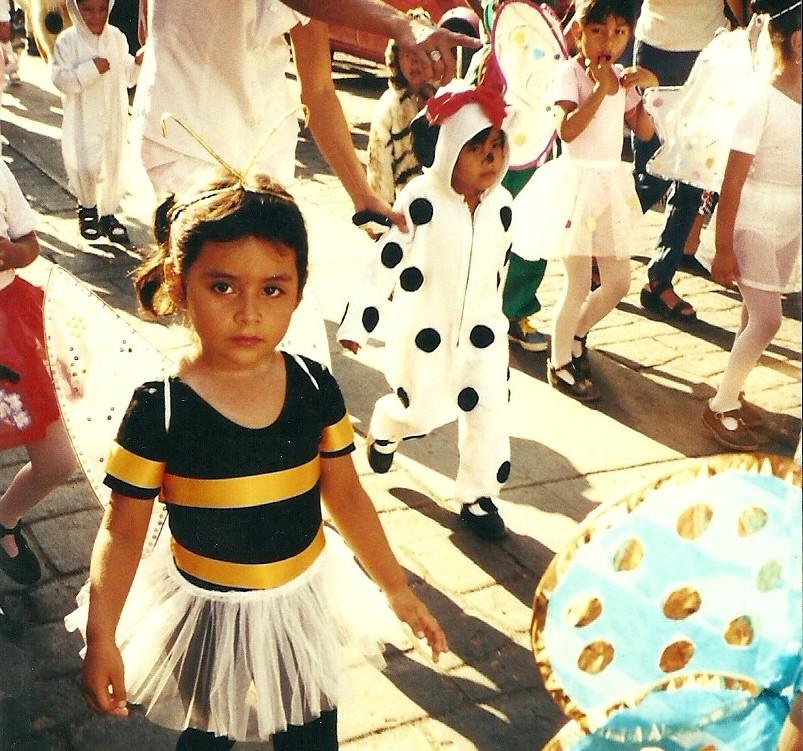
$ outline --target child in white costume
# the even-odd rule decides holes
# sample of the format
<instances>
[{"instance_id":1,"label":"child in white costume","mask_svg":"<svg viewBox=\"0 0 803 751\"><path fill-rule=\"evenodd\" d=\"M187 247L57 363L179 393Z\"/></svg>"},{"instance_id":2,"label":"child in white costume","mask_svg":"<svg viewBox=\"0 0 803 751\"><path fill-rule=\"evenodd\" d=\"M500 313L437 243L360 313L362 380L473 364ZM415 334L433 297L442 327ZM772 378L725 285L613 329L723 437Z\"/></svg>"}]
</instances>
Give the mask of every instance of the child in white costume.
<instances>
[{"instance_id":1,"label":"child in white costume","mask_svg":"<svg viewBox=\"0 0 803 751\"><path fill-rule=\"evenodd\" d=\"M552 100L562 116L557 130L564 147L562 156L541 167L516 198L515 252L524 259L535 260L541 252L562 260L565 272L563 293L554 311L551 360L548 365L549 383L560 391L583 402L599 398L599 392L592 381L584 342L590 329L614 308L628 291L630 282L629 257L639 251L642 217L629 166L621 161L624 119L640 138L649 138L655 129L644 109L635 86L657 86L655 75L639 67L625 70L614 62L624 53L632 31L635 9L633 0L587 0L579 5L571 27L579 50L576 56L561 63L555 77ZM592 257L597 258L602 284L590 294Z\"/></svg>"},{"instance_id":2,"label":"child in white costume","mask_svg":"<svg viewBox=\"0 0 803 751\"><path fill-rule=\"evenodd\" d=\"M98 239L101 234L116 242L128 243L127 231L113 215L122 197L121 173L128 114L127 89L136 83L142 58L141 52L135 57L129 54L127 40L122 32L108 23L108 16L114 0L67 0L67 8L73 25L57 37L51 71L52 82L62 93L64 114L63 119L62 152L70 187L79 202L78 217L82 236L89 240Z\"/></svg>"},{"instance_id":3,"label":"child in white costume","mask_svg":"<svg viewBox=\"0 0 803 751\"><path fill-rule=\"evenodd\" d=\"M754 11L770 13L768 28L775 55L775 64L771 79L746 101L736 125L717 210L716 235L716 253L712 267L713 278L729 287L737 281L743 300L742 319L719 390L704 410L703 421L719 442L730 448L746 451L757 450L758 443L751 429L761 427L761 416L743 397L742 389L748 375L780 326L782 318L781 293L800 290L801 218L801 53L801 3L787 0L762 0L753 3Z\"/></svg>"},{"instance_id":4,"label":"child in white costume","mask_svg":"<svg viewBox=\"0 0 803 751\"><path fill-rule=\"evenodd\" d=\"M498 540L506 531L493 501L510 472L508 431L505 420L507 405L507 321L502 312L502 284L510 248L511 196L499 183L508 166L508 147L501 127L505 104L497 90L470 87L457 80L429 100L426 111L430 122L440 126L431 167L404 187L393 208L404 213L410 230L406 234L395 228L380 238L370 280L351 299L337 338L355 353L376 327L393 288L393 298L388 316L385 375L394 392L377 400L370 426L369 461L375 472L389 471L395 449L402 439L426 433L458 417L460 459L455 496L462 505L461 517L477 535Z\"/></svg>"}]
</instances>

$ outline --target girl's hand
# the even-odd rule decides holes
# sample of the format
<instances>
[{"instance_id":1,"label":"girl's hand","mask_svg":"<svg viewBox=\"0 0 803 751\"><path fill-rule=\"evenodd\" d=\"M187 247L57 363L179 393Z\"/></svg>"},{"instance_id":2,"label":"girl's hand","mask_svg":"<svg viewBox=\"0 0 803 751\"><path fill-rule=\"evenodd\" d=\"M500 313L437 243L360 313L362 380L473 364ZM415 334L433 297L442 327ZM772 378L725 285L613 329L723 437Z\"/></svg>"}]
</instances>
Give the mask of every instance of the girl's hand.
<instances>
[{"instance_id":1,"label":"girl's hand","mask_svg":"<svg viewBox=\"0 0 803 751\"><path fill-rule=\"evenodd\" d=\"M356 355L360 348L359 344L351 340L340 340L339 342L343 348L351 352Z\"/></svg>"},{"instance_id":2,"label":"girl's hand","mask_svg":"<svg viewBox=\"0 0 803 751\"><path fill-rule=\"evenodd\" d=\"M587 61L587 69L598 90L605 95L613 95L618 92L619 82L611 62L595 62Z\"/></svg>"},{"instance_id":3,"label":"girl's hand","mask_svg":"<svg viewBox=\"0 0 803 751\"><path fill-rule=\"evenodd\" d=\"M119 717L128 717L127 696L125 688L123 663L119 650L113 641L88 644L82 672L82 683L84 696L91 709L97 712Z\"/></svg>"},{"instance_id":4,"label":"girl's hand","mask_svg":"<svg viewBox=\"0 0 803 751\"><path fill-rule=\"evenodd\" d=\"M659 82L657 76L651 71L640 66L631 66L624 69L622 76L620 80L621 84L627 88L635 86L639 87L643 89L658 86Z\"/></svg>"},{"instance_id":5,"label":"girl's hand","mask_svg":"<svg viewBox=\"0 0 803 751\"><path fill-rule=\"evenodd\" d=\"M718 248L712 263L711 272L712 278L718 283L727 288L732 288L739 272L735 255L731 249L724 249Z\"/></svg>"},{"instance_id":6,"label":"girl's hand","mask_svg":"<svg viewBox=\"0 0 803 751\"><path fill-rule=\"evenodd\" d=\"M140 48L135 55L134 60L136 65L141 65L143 60L144 54L144 48Z\"/></svg>"},{"instance_id":7,"label":"girl's hand","mask_svg":"<svg viewBox=\"0 0 803 751\"><path fill-rule=\"evenodd\" d=\"M109 71L110 67L110 64L108 59L101 57L94 57L93 61L99 73L103 74Z\"/></svg>"},{"instance_id":8,"label":"girl's hand","mask_svg":"<svg viewBox=\"0 0 803 751\"><path fill-rule=\"evenodd\" d=\"M417 638L425 638L432 651L433 661L437 663L441 653L450 651L446 637L439 623L420 599L413 594L409 587L405 585L402 589L388 596L390 604L399 619L408 624Z\"/></svg>"}]
</instances>

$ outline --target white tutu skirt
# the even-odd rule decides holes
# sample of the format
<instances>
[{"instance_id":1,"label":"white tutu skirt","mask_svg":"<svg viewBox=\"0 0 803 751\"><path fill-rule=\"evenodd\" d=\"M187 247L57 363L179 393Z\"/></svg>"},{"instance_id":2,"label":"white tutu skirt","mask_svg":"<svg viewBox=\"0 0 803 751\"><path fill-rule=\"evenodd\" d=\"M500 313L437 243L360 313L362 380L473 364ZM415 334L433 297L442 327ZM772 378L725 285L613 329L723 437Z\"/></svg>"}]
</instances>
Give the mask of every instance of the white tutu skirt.
<instances>
[{"instance_id":1,"label":"white tutu skirt","mask_svg":"<svg viewBox=\"0 0 803 751\"><path fill-rule=\"evenodd\" d=\"M143 706L150 721L177 731L192 727L239 741L263 740L291 725L301 725L338 706L346 657L354 657L353 649L378 666L385 664L381 656L385 639L394 640L403 633L382 592L364 574L339 536L327 530L325 550L310 568L286 585L268 590L217 592L199 588L185 579L175 568L166 538L140 564L115 634L124 664L128 702ZM88 582L78 595L79 607L64 619L68 630L80 629L85 638L89 591Z\"/></svg>"},{"instance_id":2,"label":"white tutu skirt","mask_svg":"<svg viewBox=\"0 0 803 751\"><path fill-rule=\"evenodd\" d=\"M514 200L513 252L527 260L561 258L571 256L602 256L628 258L643 251L643 216L635 189L630 165L620 161L593 161L572 159L564 155L539 168Z\"/></svg>"},{"instance_id":3,"label":"white tutu skirt","mask_svg":"<svg viewBox=\"0 0 803 751\"><path fill-rule=\"evenodd\" d=\"M733 244L739 270L739 282L758 289L783 293L799 291L801 287L801 196L800 185L790 186L756 182L748 179L744 185L735 224Z\"/></svg>"}]
</instances>

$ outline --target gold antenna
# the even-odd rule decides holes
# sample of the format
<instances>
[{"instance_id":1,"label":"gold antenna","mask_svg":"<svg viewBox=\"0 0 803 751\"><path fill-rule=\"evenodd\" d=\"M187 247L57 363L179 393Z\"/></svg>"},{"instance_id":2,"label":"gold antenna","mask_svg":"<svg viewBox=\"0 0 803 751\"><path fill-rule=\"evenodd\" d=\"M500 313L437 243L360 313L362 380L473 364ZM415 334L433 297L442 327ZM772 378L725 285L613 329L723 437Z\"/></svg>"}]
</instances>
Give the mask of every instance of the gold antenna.
<instances>
[{"instance_id":1,"label":"gold antenna","mask_svg":"<svg viewBox=\"0 0 803 751\"><path fill-rule=\"evenodd\" d=\"M167 124L169 120L173 120L181 127L219 163L224 169L237 178L240 184L245 187L247 178L259 156L282 123L289 117L299 110L303 113L305 128L309 121L309 108L304 104L294 106L282 114L275 125L269 129L262 141L254 152L251 158L242 172L230 165L204 138L177 116L172 113L165 113L161 119L161 128L163 136L167 137Z\"/></svg>"},{"instance_id":2,"label":"gold antenna","mask_svg":"<svg viewBox=\"0 0 803 751\"><path fill-rule=\"evenodd\" d=\"M161 119L161 128L163 136L167 136L167 122L172 119L181 127L200 145L226 170L233 175L238 178L241 184L245 183L244 175L234 168L227 162L213 149L209 143L192 128L185 123L178 117L171 113L164 113Z\"/></svg>"}]
</instances>

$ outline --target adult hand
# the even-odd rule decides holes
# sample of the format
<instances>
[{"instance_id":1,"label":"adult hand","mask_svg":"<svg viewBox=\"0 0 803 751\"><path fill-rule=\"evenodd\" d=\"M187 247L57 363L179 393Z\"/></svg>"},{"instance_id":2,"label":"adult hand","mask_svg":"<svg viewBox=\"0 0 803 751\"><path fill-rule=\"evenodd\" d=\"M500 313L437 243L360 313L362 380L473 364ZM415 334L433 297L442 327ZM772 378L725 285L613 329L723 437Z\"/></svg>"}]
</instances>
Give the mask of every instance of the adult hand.
<instances>
[{"instance_id":1,"label":"adult hand","mask_svg":"<svg viewBox=\"0 0 803 751\"><path fill-rule=\"evenodd\" d=\"M103 74L109 71L110 67L110 64L108 59L101 57L94 57L93 61L99 73Z\"/></svg>"},{"instance_id":2,"label":"adult hand","mask_svg":"<svg viewBox=\"0 0 803 751\"><path fill-rule=\"evenodd\" d=\"M481 46L481 41L473 37L453 32L441 27L432 26L415 19L409 19L409 23L403 32L396 35L396 41L400 49L414 56L422 70L424 77L438 85L443 85L455 76L456 64L453 47L462 46L476 49Z\"/></svg>"}]
</instances>

